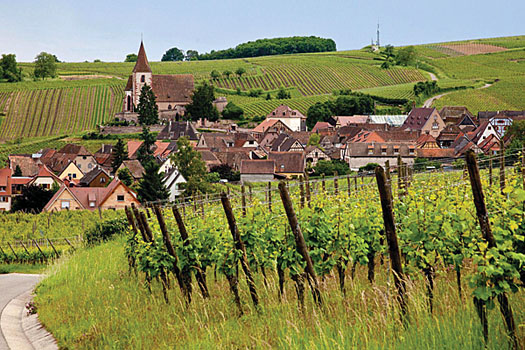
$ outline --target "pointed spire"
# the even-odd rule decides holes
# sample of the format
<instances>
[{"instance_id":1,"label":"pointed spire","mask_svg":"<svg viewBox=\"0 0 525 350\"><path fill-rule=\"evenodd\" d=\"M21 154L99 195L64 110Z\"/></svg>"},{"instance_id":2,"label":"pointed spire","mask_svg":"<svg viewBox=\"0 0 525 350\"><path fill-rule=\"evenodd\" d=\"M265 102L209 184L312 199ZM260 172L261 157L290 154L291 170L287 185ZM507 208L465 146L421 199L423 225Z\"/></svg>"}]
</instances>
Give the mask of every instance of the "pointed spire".
<instances>
[{"instance_id":1,"label":"pointed spire","mask_svg":"<svg viewBox=\"0 0 525 350\"><path fill-rule=\"evenodd\" d=\"M147 58L142 40L141 41L136 64L133 70L133 73L142 72L152 72Z\"/></svg>"}]
</instances>

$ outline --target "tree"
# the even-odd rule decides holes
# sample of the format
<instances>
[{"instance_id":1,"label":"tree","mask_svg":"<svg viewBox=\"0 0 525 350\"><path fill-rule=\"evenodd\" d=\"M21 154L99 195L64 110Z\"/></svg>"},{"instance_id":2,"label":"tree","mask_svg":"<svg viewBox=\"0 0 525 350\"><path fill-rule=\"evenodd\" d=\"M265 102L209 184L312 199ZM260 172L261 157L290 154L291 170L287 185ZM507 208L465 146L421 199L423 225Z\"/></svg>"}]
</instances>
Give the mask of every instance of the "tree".
<instances>
[{"instance_id":1,"label":"tree","mask_svg":"<svg viewBox=\"0 0 525 350\"><path fill-rule=\"evenodd\" d=\"M175 47L174 47L164 52L166 53L162 56L161 61L183 61L185 56L184 55L183 51Z\"/></svg>"},{"instance_id":2,"label":"tree","mask_svg":"<svg viewBox=\"0 0 525 350\"><path fill-rule=\"evenodd\" d=\"M185 188L189 195L199 192L205 192L207 188L205 181L205 177L207 172L205 163L202 159L201 153L193 149L187 137L182 137L177 140L177 152L171 156L171 160L174 165L186 180Z\"/></svg>"},{"instance_id":3,"label":"tree","mask_svg":"<svg viewBox=\"0 0 525 350\"><path fill-rule=\"evenodd\" d=\"M239 181L240 179L240 172L236 171L233 170L233 169L230 165L226 164L222 164L211 167L210 172L213 173L218 173L221 179L225 179L229 181Z\"/></svg>"},{"instance_id":4,"label":"tree","mask_svg":"<svg viewBox=\"0 0 525 350\"><path fill-rule=\"evenodd\" d=\"M15 170L13 174L14 177L19 177L23 176L20 166L17 164L15 168Z\"/></svg>"},{"instance_id":5,"label":"tree","mask_svg":"<svg viewBox=\"0 0 525 350\"><path fill-rule=\"evenodd\" d=\"M22 80L22 73L21 69L17 67L16 56L13 54L3 54L0 60L0 79L5 79L9 82L17 82Z\"/></svg>"},{"instance_id":6,"label":"tree","mask_svg":"<svg viewBox=\"0 0 525 350\"><path fill-rule=\"evenodd\" d=\"M386 59L392 58L395 57L395 51L394 46L390 45L386 45L383 50L383 54L385 55Z\"/></svg>"},{"instance_id":7,"label":"tree","mask_svg":"<svg viewBox=\"0 0 525 350\"><path fill-rule=\"evenodd\" d=\"M290 99L291 97L291 96L290 92L286 91L284 87L282 86L281 85L277 94L277 99Z\"/></svg>"},{"instance_id":8,"label":"tree","mask_svg":"<svg viewBox=\"0 0 525 350\"><path fill-rule=\"evenodd\" d=\"M47 76L52 78L56 77L56 63L54 55L45 52L41 52L40 54L36 56L35 61L34 75L36 79L37 78L45 79Z\"/></svg>"},{"instance_id":9,"label":"tree","mask_svg":"<svg viewBox=\"0 0 525 350\"><path fill-rule=\"evenodd\" d=\"M244 115L244 110L240 107L236 105L232 102L229 102L226 106L222 112L222 115L224 119L237 120L243 119Z\"/></svg>"},{"instance_id":10,"label":"tree","mask_svg":"<svg viewBox=\"0 0 525 350\"><path fill-rule=\"evenodd\" d=\"M216 108L213 104L214 99L215 101L214 89L213 85L203 82L203 84L199 85L194 91L192 95L192 100L186 107L186 113L192 121L196 121L201 118L205 118L211 121L215 121L218 120L219 116L218 110Z\"/></svg>"},{"instance_id":11,"label":"tree","mask_svg":"<svg viewBox=\"0 0 525 350\"><path fill-rule=\"evenodd\" d=\"M350 169L347 163L340 160L319 160L314 168L314 176L319 176L323 174L327 176L333 176L337 172L338 175L346 175L350 173Z\"/></svg>"},{"instance_id":12,"label":"tree","mask_svg":"<svg viewBox=\"0 0 525 350\"><path fill-rule=\"evenodd\" d=\"M271 100L272 98L269 92L268 92L266 96L266 100Z\"/></svg>"},{"instance_id":13,"label":"tree","mask_svg":"<svg viewBox=\"0 0 525 350\"><path fill-rule=\"evenodd\" d=\"M401 65L406 66L413 64L415 62L417 55L416 51L414 47L415 46L410 46L399 49L397 54L396 56L396 60L397 64Z\"/></svg>"},{"instance_id":14,"label":"tree","mask_svg":"<svg viewBox=\"0 0 525 350\"><path fill-rule=\"evenodd\" d=\"M140 138L143 142L137 151L137 158L144 168L145 164L154 160L152 147L155 142L155 137L145 125L143 128Z\"/></svg>"},{"instance_id":15,"label":"tree","mask_svg":"<svg viewBox=\"0 0 525 350\"><path fill-rule=\"evenodd\" d=\"M235 72L240 78L245 72L246 74L246 70L242 67L239 67Z\"/></svg>"},{"instance_id":16,"label":"tree","mask_svg":"<svg viewBox=\"0 0 525 350\"><path fill-rule=\"evenodd\" d=\"M198 60L199 52L195 50L188 50L186 51L185 60L187 61L191 61Z\"/></svg>"},{"instance_id":17,"label":"tree","mask_svg":"<svg viewBox=\"0 0 525 350\"><path fill-rule=\"evenodd\" d=\"M329 119L333 115L330 107L324 103L318 102L308 108L307 113L307 118L306 122L309 130L313 129L313 128L318 121L325 121Z\"/></svg>"},{"instance_id":18,"label":"tree","mask_svg":"<svg viewBox=\"0 0 525 350\"><path fill-rule=\"evenodd\" d=\"M152 161L147 161L144 166L144 174L140 182L137 190L138 200L143 203L148 202L165 200L169 198L169 193L164 184L162 176L159 172L159 165Z\"/></svg>"},{"instance_id":19,"label":"tree","mask_svg":"<svg viewBox=\"0 0 525 350\"><path fill-rule=\"evenodd\" d=\"M13 204L11 210L13 212L21 211L23 212L40 213L53 196L55 192L47 190L40 186L36 185L29 185L23 189L21 195L17 196L13 199Z\"/></svg>"},{"instance_id":20,"label":"tree","mask_svg":"<svg viewBox=\"0 0 525 350\"><path fill-rule=\"evenodd\" d=\"M123 161L128 159L128 153L125 148L126 147L122 139L120 137L117 142L112 151L112 156L113 158L112 163L112 167L113 173L116 173L118 168L120 167L123 162Z\"/></svg>"},{"instance_id":21,"label":"tree","mask_svg":"<svg viewBox=\"0 0 525 350\"><path fill-rule=\"evenodd\" d=\"M320 135L316 133L312 133L309 138L307 145L308 146L318 146L320 142Z\"/></svg>"},{"instance_id":22,"label":"tree","mask_svg":"<svg viewBox=\"0 0 525 350\"><path fill-rule=\"evenodd\" d=\"M525 144L525 120L514 120L507 130L506 133L516 141L523 145Z\"/></svg>"},{"instance_id":23,"label":"tree","mask_svg":"<svg viewBox=\"0 0 525 350\"><path fill-rule=\"evenodd\" d=\"M150 125L159 123L158 112L158 107L156 103L156 99L155 95L153 91L149 85L146 84L142 87L137 108L138 115L138 122L142 125Z\"/></svg>"},{"instance_id":24,"label":"tree","mask_svg":"<svg viewBox=\"0 0 525 350\"><path fill-rule=\"evenodd\" d=\"M232 73L231 71L227 70L226 69L223 73L223 75L227 78L229 78Z\"/></svg>"},{"instance_id":25,"label":"tree","mask_svg":"<svg viewBox=\"0 0 525 350\"><path fill-rule=\"evenodd\" d=\"M217 70L212 70L212 73L211 71L210 75L213 80L217 80L219 79L221 75L220 74Z\"/></svg>"},{"instance_id":26,"label":"tree","mask_svg":"<svg viewBox=\"0 0 525 350\"><path fill-rule=\"evenodd\" d=\"M133 184L133 178L131 173L129 169L125 168L118 170L117 175L118 179L127 186L129 187L130 186Z\"/></svg>"},{"instance_id":27,"label":"tree","mask_svg":"<svg viewBox=\"0 0 525 350\"><path fill-rule=\"evenodd\" d=\"M124 62L136 62L138 58L137 54L132 53L127 55Z\"/></svg>"}]
</instances>

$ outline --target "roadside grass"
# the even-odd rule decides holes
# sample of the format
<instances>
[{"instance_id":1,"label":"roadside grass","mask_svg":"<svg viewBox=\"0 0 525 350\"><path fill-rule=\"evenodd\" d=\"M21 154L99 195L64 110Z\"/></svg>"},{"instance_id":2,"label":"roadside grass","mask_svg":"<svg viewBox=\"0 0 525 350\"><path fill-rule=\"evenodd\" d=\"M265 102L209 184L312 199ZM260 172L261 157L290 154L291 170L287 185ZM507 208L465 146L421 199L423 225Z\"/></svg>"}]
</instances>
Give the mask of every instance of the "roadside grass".
<instances>
[{"instance_id":1,"label":"roadside grass","mask_svg":"<svg viewBox=\"0 0 525 350\"><path fill-rule=\"evenodd\" d=\"M340 293L336 276L329 276L321 283L325 306L322 311L314 306L308 291L305 315L298 310L292 281L287 277L283 302L279 302L275 274L269 274L268 287L264 287L260 274L256 274L256 282L262 307L258 313L252 306L243 275L240 276L241 298L245 315L239 318L226 281L219 273L215 281L213 271L208 271L208 284L211 296L209 300L202 299L195 284L192 305L186 306L179 289L172 278L172 287L168 292L170 303L165 304L159 282L153 281L151 294L145 286L143 276L129 273L124 251L124 238L114 241L79 251L72 256L61 259L48 270L48 277L37 286L36 295L40 321L56 336L60 348L79 349L244 349L248 348L317 349L483 349L480 323L468 293L459 300L454 271L438 274L436 281L434 315L428 313L424 283L417 275L408 287L410 320L405 329L400 322L392 280L388 274L387 263L376 266L376 282L372 287L367 280L365 267L358 267L355 279L348 277L345 297ZM489 341L487 349L507 349L508 345L501 316L498 309L489 311ZM521 342L525 340L525 310L521 307L525 301L525 293L521 291L510 296ZM465 280L463 287L469 293Z\"/></svg>"},{"instance_id":2,"label":"roadside grass","mask_svg":"<svg viewBox=\"0 0 525 350\"><path fill-rule=\"evenodd\" d=\"M44 272L48 268L48 264L28 264L15 263L11 264L0 264L0 274L16 273L33 274L40 274Z\"/></svg>"}]
</instances>

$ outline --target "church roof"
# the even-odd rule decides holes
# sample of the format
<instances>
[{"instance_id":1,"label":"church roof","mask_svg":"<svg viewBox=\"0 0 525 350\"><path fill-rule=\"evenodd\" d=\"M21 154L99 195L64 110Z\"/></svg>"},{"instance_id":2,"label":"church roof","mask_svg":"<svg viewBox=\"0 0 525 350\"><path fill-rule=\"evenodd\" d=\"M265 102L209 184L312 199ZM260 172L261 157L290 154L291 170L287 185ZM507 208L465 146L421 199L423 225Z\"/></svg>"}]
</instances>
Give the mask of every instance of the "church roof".
<instances>
[{"instance_id":1,"label":"church roof","mask_svg":"<svg viewBox=\"0 0 525 350\"><path fill-rule=\"evenodd\" d=\"M152 89L156 96L157 102L190 102L192 93L194 88L194 82L193 75L189 74L181 74L177 75L153 75L152 82Z\"/></svg>"},{"instance_id":2,"label":"church roof","mask_svg":"<svg viewBox=\"0 0 525 350\"><path fill-rule=\"evenodd\" d=\"M139 72L147 72L151 73L152 71L148 62L144 47L142 40L141 43L137 59L135 66L133 70L134 73Z\"/></svg>"}]
</instances>

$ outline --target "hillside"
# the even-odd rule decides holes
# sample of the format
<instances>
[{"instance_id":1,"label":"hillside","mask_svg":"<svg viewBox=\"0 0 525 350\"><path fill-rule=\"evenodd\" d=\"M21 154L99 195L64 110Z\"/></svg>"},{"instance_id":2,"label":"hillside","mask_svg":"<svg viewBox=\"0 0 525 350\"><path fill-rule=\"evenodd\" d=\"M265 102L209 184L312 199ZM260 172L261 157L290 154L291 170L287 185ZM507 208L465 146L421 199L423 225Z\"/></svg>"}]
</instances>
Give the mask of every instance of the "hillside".
<instances>
[{"instance_id":1,"label":"hillside","mask_svg":"<svg viewBox=\"0 0 525 350\"><path fill-rule=\"evenodd\" d=\"M381 56L365 50L270 56L242 59L181 62L151 62L154 74L193 74L196 82L211 81L218 89L217 95L222 95L244 108L248 118L265 115L282 102L305 113L312 104L332 98L331 93L339 89L353 89L384 97L415 99L412 89L414 82L430 80L430 72L437 76L439 86L450 88L459 86L471 88L450 93L435 101L435 106L452 105L465 105L473 112L490 109L525 109L525 36L503 38L481 39L457 42L420 45L415 48L419 55L417 67L403 67L395 66L388 69L381 69ZM53 136L79 133L111 119L115 112L120 111L125 80L132 70L134 63L59 63L57 72L62 78L40 82L28 81L14 84L0 83L0 140L11 140L21 137ZM293 97L288 100L275 100L276 90L282 86L286 87ZM256 89L265 91L258 97L239 96L236 92L237 88L245 92ZM33 69L33 63L20 63L23 70L26 74ZM247 72L240 77L233 73L229 75L223 72L235 72L240 67ZM210 73L215 70L222 74L219 78L212 80ZM274 99L267 101L265 98L268 92ZM488 88L478 89L487 83L492 84Z\"/></svg>"}]
</instances>

